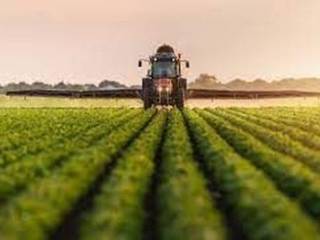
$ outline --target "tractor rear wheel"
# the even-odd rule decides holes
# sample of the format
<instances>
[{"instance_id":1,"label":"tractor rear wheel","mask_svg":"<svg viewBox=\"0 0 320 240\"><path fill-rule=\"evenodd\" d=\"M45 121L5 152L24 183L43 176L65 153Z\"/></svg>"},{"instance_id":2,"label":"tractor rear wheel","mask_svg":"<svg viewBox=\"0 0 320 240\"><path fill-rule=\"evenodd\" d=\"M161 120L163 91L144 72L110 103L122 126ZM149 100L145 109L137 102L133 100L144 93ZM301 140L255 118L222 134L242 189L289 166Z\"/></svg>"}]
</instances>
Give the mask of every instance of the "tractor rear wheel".
<instances>
[{"instance_id":1,"label":"tractor rear wheel","mask_svg":"<svg viewBox=\"0 0 320 240\"><path fill-rule=\"evenodd\" d=\"M184 108L185 92L183 88L179 88L177 91L176 102L176 106L180 109Z\"/></svg>"},{"instance_id":2,"label":"tractor rear wheel","mask_svg":"<svg viewBox=\"0 0 320 240\"><path fill-rule=\"evenodd\" d=\"M151 108L153 103L152 102L152 87L150 83L150 79L143 79L143 90L142 94L144 105L144 109L148 109Z\"/></svg>"},{"instance_id":3,"label":"tractor rear wheel","mask_svg":"<svg viewBox=\"0 0 320 240\"><path fill-rule=\"evenodd\" d=\"M183 88L186 93L187 89L187 79L181 78L179 80L179 84L180 88Z\"/></svg>"}]
</instances>

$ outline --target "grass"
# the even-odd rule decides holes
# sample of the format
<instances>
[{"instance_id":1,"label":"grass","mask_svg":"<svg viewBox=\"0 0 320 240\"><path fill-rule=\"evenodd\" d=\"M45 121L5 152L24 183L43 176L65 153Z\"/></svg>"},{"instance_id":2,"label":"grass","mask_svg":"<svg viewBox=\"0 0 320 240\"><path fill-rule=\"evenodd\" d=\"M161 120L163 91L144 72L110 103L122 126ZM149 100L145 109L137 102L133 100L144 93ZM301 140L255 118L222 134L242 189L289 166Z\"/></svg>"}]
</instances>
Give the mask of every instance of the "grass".
<instances>
[{"instance_id":1,"label":"grass","mask_svg":"<svg viewBox=\"0 0 320 240\"><path fill-rule=\"evenodd\" d=\"M101 107L97 104L111 104L115 100L92 99L51 99L32 98L33 108L0 108L0 239L10 240L79 239L155 239L164 240L187 239L207 240L216 239L293 240L320 240L320 184L319 165L320 153L319 144L320 132L318 126L320 115L320 107L296 107L242 108L175 109L151 109L146 111L140 108L112 107ZM89 102L80 108L61 103ZM46 105L49 100L54 107L59 103L63 108L37 108ZM18 106L19 101L30 101L19 98L10 100Z\"/></svg>"}]
</instances>

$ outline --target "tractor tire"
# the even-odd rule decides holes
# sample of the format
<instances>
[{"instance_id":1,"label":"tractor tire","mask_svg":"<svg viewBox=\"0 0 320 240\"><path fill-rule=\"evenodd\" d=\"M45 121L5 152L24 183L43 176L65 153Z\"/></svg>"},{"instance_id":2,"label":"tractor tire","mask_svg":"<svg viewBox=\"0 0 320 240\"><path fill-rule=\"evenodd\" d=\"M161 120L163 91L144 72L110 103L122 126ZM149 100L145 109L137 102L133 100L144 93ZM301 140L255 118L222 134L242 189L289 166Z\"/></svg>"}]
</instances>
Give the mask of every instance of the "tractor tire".
<instances>
[{"instance_id":1,"label":"tractor tire","mask_svg":"<svg viewBox=\"0 0 320 240\"><path fill-rule=\"evenodd\" d=\"M185 90L183 88L179 88L177 91L176 102L176 106L180 109L184 108L185 94Z\"/></svg>"},{"instance_id":2,"label":"tractor tire","mask_svg":"<svg viewBox=\"0 0 320 240\"><path fill-rule=\"evenodd\" d=\"M151 79L143 79L143 90L142 94L144 106L144 109L148 109L152 107L153 102L152 101L152 87L150 83L151 83Z\"/></svg>"},{"instance_id":3,"label":"tractor tire","mask_svg":"<svg viewBox=\"0 0 320 240\"><path fill-rule=\"evenodd\" d=\"M182 78L180 79L179 80L179 87L184 89L185 93L187 90L187 79Z\"/></svg>"}]
</instances>

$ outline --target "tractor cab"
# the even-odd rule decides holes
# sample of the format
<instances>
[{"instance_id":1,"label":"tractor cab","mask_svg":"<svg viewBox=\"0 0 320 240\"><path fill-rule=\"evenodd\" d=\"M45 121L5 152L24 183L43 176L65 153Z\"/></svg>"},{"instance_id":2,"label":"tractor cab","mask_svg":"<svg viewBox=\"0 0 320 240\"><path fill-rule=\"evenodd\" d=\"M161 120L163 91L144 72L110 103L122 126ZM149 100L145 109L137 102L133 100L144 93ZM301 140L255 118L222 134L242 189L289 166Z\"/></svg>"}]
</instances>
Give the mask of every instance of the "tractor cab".
<instances>
[{"instance_id":1,"label":"tractor cab","mask_svg":"<svg viewBox=\"0 0 320 240\"><path fill-rule=\"evenodd\" d=\"M153 79L166 78L175 78L180 75L179 72L179 66L178 66L176 57L172 54L159 54L151 58L151 72Z\"/></svg>"}]
</instances>

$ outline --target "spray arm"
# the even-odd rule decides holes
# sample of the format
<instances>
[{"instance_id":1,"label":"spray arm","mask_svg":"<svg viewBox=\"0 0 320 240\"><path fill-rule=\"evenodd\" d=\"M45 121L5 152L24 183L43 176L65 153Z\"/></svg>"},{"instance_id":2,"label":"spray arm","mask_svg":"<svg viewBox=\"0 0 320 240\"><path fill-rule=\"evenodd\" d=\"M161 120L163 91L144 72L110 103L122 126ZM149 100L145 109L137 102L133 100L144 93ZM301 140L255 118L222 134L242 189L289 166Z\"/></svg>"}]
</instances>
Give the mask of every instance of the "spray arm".
<instances>
[{"instance_id":1,"label":"spray arm","mask_svg":"<svg viewBox=\"0 0 320 240\"><path fill-rule=\"evenodd\" d=\"M144 61L145 62L146 62L150 64L150 60L146 59L140 59L138 63L138 67L142 67Z\"/></svg>"},{"instance_id":2,"label":"spray arm","mask_svg":"<svg viewBox=\"0 0 320 240\"><path fill-rule=\"evenodd\" d=\"M190 68L190 62L187 60L180 60L180 62L185 63L186 68Z\"/></svg>"}]
</instances>

